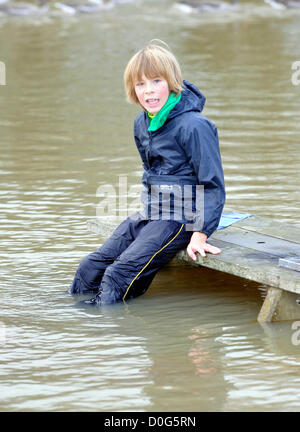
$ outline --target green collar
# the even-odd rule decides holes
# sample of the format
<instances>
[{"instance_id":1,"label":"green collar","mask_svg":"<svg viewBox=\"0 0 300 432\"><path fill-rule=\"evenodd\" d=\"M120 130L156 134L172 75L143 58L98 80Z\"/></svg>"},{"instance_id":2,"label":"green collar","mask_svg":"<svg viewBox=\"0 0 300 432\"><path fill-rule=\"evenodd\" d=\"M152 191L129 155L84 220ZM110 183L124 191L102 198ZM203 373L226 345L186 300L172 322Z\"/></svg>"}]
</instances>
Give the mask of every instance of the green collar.
<instances>
[{"instance_id":1,"label":"green collar","mask_svg":"<svg viewBox=\"0 0 300 432\"><path fill-rule=\"evenodd\" d=\"M161 127L162 127L166 120L170 112L180 100L181 99L181 95L180 93L177 97L174 93L171 93L168 99L164 105L156 115L150 114L152 113L147 112L149 119L150 124L147 130L152 132L155 131Z\"/></svg>"}]
</instances>

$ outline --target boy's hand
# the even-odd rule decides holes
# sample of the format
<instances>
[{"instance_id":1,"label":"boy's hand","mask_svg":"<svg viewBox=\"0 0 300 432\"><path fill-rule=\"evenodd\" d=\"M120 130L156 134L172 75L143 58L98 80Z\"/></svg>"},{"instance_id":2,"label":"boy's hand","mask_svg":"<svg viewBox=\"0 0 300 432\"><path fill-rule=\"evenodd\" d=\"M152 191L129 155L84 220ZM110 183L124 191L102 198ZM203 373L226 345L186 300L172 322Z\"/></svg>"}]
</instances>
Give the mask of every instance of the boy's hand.
<instances>
[{"instance_id":1,"label":"boy's hand","mask_svg":"<svg viewBox=\"0 0 300 432\"><path fill-rule=\"evenodd\" d=\"M206 253L204 252L208 252L213 254L217 254L222 253L220 249L207 243L206 242L207 236L204 234L199 232L195 232L192 236L189 244L187 247L187 252L190 258L194 260L195 262L196 258L196 252L200 253L201 257L206 257Z\"/></svg>"}]
</instances>

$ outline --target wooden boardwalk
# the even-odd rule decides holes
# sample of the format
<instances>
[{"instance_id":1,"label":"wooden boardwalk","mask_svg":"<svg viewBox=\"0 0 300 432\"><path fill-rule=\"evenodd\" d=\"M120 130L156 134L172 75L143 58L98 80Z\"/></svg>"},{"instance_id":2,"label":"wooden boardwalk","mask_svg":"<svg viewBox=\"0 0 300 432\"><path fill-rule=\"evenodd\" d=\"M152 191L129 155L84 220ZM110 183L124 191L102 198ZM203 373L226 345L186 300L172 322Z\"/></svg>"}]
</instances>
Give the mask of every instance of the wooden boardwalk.
<instances>
[{"instance_id":1,"label":"wooden boardwalk","mask_svg":"<svg viewBox=\"0 0 300 432\"><path fill-rule=\"evenodd\" d=\"M222 249L222 253L218 255L207 254L204 258L197 254L197 261L191 260L184 249L176 255L176 260L187 262L194 266L203 266L264 284L269 288L258 317L260 323L275 321L300 319L300 227L281 223L275 220L254 215L223 229L218 230L209 238L208 242ZM95 219L88 221L88 228L106 240L118 224L108 222L104 223Z\"/></svg>"}]
</instances>

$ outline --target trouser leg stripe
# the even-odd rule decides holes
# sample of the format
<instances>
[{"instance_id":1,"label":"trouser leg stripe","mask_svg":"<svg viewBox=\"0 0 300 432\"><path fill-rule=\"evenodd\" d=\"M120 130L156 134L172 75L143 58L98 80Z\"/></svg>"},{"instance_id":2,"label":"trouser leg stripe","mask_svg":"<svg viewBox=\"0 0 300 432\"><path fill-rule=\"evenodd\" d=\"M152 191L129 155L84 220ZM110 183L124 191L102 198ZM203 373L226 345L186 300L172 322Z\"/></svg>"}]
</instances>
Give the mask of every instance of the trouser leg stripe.
<instances>
[{"instance_id":1,"label":"trouser leg stripe","mask_svg":"<svg viewBox=\"0 0 300 432\"><path fill-rule=\"evenodd\" d=\"M145 265L140 271L133 279L129 285L122 299L123 300L124 300L128 293L130 288L139 275L142 273L155 257L155 256L168 246L169 244L173 242L178 235L179 235L183 228L184 224L182 224L179 230L176 234L168 243L155 253Z\"/></svg>"}]
</instances>

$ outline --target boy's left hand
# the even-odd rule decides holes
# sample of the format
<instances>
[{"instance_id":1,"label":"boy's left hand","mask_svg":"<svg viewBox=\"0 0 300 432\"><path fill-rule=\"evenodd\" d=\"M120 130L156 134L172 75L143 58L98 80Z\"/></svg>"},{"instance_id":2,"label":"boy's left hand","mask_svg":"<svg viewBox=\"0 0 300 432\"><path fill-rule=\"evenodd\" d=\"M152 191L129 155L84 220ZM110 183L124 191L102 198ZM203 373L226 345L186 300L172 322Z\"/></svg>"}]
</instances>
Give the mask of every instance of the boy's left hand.
<instances>
[{"instance_id":1,"label":"boy's left hand","mask_svg":"<svg viewBox=\"0 0 300 432\"><path fill-rule=\"evenodd\" d=\"M201 257L206 257L206 253L204 252L208 252L213 254L217 254L222 253L220 249L207 243L206 242L207 236L204 234L199 232L195 232L192 236L189 244L187 247L187 252L190 258L194 260L195 262L196 258L196 252L200 253Z\"/></svg>"}]
</instances>

